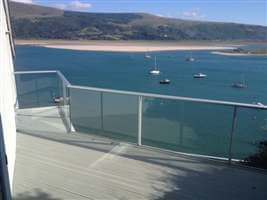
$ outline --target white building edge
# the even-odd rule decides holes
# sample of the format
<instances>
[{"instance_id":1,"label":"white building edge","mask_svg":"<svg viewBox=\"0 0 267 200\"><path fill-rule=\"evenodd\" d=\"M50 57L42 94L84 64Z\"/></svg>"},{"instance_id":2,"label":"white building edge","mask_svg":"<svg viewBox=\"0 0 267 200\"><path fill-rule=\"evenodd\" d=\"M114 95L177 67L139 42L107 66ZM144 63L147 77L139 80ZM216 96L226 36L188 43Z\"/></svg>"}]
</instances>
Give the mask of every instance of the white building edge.
<instances>
[{"instance_id":1,"label":"white building edge","mask_svg":"<svg viewBox=\"0 0 267 200\"><path fill-rule=\"evenodd\" d=\"M4 180L2 184L2 190L9 190L8 187L12 190L12 182L14 173L14 169L16 153L16 130L15 117L16 95L16 89L14 74L14 60L15 54L11 28L10 23L9 13L8 0L0 0L0 58L0 111L2 128L0 137L1 141L1 153L2 161L1 165L7 165L8 176L5 172L5 166L1 167L3 173L2 177ZM9 187L7 184L9 178ZM5 192L10 193L10 190Z\"/></svg>"}]
</instances>

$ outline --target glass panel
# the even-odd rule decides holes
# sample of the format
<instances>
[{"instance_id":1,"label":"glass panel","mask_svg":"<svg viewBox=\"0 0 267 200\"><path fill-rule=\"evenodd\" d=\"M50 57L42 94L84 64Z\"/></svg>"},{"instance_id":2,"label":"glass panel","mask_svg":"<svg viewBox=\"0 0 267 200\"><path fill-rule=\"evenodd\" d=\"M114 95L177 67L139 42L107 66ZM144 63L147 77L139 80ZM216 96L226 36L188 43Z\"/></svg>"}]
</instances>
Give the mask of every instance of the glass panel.
<instances>
[{"instance_id":1,"label":"glass panel","mask_svg":"<svg viewBox=\"0 0 267 200\"><path fill-rule=\"evenodd\" d=\"M190 153L221 157L228 157L229 142L229 138L232 120L233 108L229 107L207 104L191 102L187 102L174 100L169 100L154 98L144 98L143 105L143 114L142 137L142 144L186 153Z\"/></svg>"},{"instance_id":2,"label":"glass panel","mask_svg":"<svg viewBox=\"0 0 267 200\"><path fill-rule=\"evenodd\" d=\"M76 131L78 131L88 133L98 133L99 130L101 130L101 119L100 98L100 92L97 92L80 89L76 89L70 88L70 104L71 120L74 127Z\"/></svg>"},{"instance_id":3,"label":"glass panel","mask_svg":"<svg viewBox=\"0 0 267 200\"><path fill-rule=\"evenodd\" d=\"M103 93L103 128L108 135L113 135L111 136L116 138L135 143L137 142L138 122L138 98L135 96L123 95L107 93Z\"/></svg>"},{"instance_id":4,"label":"glass panel","mask_svg":"<svg viewBox=\"0 0 267 200\"><path fill-rule=\"evenodd\" d=\"M72 123L76 131L95 134L130 142L136 143L137 139L137 127L138 123L137 118L137 97L132 96L112 94L92 91L82 89L70 88L70 101L71 117Z\"/></svg>"},{"instance_id":5,"label":"glass panel","mask_svg":"<svg viewBox=\"0 0 267 200\"><path fill-rule=\"evenodd\" d=\"M244 159L248 157L249 156L253 155L259 151L258 147L261 141L262 142L267 141L267 113L265 110L261 110L244 108L238 108L237 113L237 126L233 136L233 141L232 152L233 158L240 159Z\"/></svg>"},{"instance_id":6,"label":"glass panel","mask_svg":"<svg viewBox=\"0 0 267 200\"><path fill-rule=\"evenodd\" d=\"M17 97L18 99L19 108L41 107L46 106L53 106L55 105L54 98L60 96L59 84L58 77L56 73L47 73L43 74L16 74Z\"/></svg>"}]
</instances>

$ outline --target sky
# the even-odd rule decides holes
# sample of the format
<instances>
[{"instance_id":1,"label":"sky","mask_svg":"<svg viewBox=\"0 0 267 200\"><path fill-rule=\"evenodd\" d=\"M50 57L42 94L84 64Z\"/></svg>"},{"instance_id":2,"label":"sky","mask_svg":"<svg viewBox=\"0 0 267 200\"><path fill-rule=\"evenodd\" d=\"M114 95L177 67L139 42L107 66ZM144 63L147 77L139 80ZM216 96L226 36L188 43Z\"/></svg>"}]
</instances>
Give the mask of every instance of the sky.
<instances>
[{"instance_id":1,"label":"sky","mask_svg":"<svg viewBox=\"0 0 267 200\"><path fill-rule=\"evenodd\" d=\"M254 24L267 26L267 0L11 0L13 1L56 7L61 9L85 12L144 12L164 17L179 18L193 20L195 20L225 22L232 22L248 24Z\"/></svg>"}]
</instances>

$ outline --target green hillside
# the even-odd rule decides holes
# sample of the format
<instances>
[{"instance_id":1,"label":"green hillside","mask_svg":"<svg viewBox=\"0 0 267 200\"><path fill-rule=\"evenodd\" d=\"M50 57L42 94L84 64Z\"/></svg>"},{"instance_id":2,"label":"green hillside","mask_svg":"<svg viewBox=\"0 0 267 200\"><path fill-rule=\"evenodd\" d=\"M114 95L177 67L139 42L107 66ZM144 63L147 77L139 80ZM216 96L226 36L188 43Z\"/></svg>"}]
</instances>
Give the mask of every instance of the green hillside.
<instances>
[{"instance_id":1,"label":"green hillside","mask_svg":"<svg viewBox=\"0 0 267 200\"><path fill-rule=\"evenodd\" d=\"M12 1L10 1L10 3L11 17L16 19L23 18L47 17L51 17L62 16L64 13L64 11L59 9L41 6L36 5L32 5L14 2Z\"/></svg>"},{"instance_id":2,"label":"green hillside","mask_svg":"<svg viewBox=\"0 0 267 200\"><path fill-rule=\"evenodd\" d=\"M238 24L234 23L221 23L183 20L177 19L165 18L143 13L88 13L67 11L63 11L58 9L26 4L11 2L10 7L11 7L12 23L14 29L15 37L23 39L69 39L74 40L78 39L101 40L267 40L267 27L262 26Z\"/></svg>"}]
</instances>

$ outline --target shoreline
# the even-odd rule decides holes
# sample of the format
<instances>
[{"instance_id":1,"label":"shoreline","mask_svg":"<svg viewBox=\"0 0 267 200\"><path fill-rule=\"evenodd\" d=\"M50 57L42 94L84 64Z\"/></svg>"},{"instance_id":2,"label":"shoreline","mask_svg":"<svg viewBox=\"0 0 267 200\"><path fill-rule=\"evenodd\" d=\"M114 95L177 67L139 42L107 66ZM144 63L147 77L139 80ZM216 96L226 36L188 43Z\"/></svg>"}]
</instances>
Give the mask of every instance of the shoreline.
<instances>
[{"instance_id":1,"label":"shoreline","mask_svg":"<svg viewBox=\"0 0 267 200\"><path fill-rule=\"evenodd\" d=\"M267 54L252 54L238 53L230 53L224 52L214 51L210 53L213 54L219 55L230 56L263 56L261 57L267 56Z\"/></svg>"},{"instance_id":2,"label":"shoreline","mask_svg":"<svg viewBox=\"0 0 267 200\"><path fill-rule=\"evenodd\" d=\"M100 51L119 52L145 52L149 51L150 52L165 51L169 51L188 50L219 50L234 49L231 47L218 47L200 46L186 46L168 47L158 46L150 47L152 46L147 47L147 46L142 47L138 46L125 46L121 47L117 46L102 46L92 45L88 46L76 45L40 45L40 46L48 48L61 49L73 50L86 51Z\"/></svg>"},{"instance_id":3,"label":"shoreline","mask_svg":"<svg viewBox=\"0 0 267 200\"><path fill-rule=\"evenodd\" d=\"M76 40L78 41L58 40L16 40L15 43L17 45L28 45L39 46L47 48L64 49L70 50L89 51L98 51L121 52L144 52L151 51L149 52L160 51L168 51L189 50L226 50L233 49L242 45L228 43L216 42L191 41L184 41L180 42L174 41L84 41Z\"/></svg>"}]
</instances>

